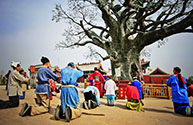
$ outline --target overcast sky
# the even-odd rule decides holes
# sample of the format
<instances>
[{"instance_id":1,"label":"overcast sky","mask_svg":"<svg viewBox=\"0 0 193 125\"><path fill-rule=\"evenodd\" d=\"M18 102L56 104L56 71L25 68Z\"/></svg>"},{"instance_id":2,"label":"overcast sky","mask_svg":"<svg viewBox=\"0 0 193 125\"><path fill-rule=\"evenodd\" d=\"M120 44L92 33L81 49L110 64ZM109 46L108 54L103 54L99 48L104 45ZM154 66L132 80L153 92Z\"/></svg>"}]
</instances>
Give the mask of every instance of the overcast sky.
<instances>
[{"instance_id":1,"label":"overcast sky","mask_svg":"<svg viewBox=\"0 0 193 125\"><path fill-rule=\"evenodd\" d=\"M93 61L97 61L95 60L85 59L84 54L89 50L85 47L81 47L74 49L65 49L55 50L55 44L63 39L62 34L66 25L62 22L56 23L50 19L52 19L52 11L54 8L56 3L60 3L65 5L65 0L18 0L0 0L0 72L4 72L4 75L10 68L11 70L10 63L12 61L17 61L21 62L21 66L26 70L32 65L41 64L40 60L43 55L49 58L53 66L57 65L61 68L64 68L68 62L83 63ZM179 66L182 70L182 74L186 76L193 76L193 38L193 34L180 34L169 37L165 45L160 48L157 48L157 43L154 44L147 47L151 51L151 55L149 58L145 58L145 60L150 61L150 68L154 69L158 67L168 73L172 73L173 66ZM110 67L108 60L102 63L104 68L107 69ZM104 50L102 53L105 54Z\"/></svg>"}]
</instances>

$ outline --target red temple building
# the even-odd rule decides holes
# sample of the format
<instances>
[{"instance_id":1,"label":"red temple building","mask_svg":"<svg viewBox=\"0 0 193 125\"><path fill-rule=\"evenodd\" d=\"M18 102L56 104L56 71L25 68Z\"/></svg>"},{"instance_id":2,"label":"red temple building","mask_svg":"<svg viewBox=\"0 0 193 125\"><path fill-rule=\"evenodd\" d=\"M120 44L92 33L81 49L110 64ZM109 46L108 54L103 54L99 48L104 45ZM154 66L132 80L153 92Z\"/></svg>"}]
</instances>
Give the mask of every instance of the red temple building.
<instances>
[{"instance_id":1,"label":"red temple building","mask_svg":"<svg viewBox=\"0 0 193 125\"><path fill-rule=\"evenodd\" d=\"M165 84L168 79L169 79L170 76L171 75L163 71L159 68L156 68L155 70L148 75L145 75L143 76L145 84L146 83L161 84Z\"/></svg>"}]
</instances>

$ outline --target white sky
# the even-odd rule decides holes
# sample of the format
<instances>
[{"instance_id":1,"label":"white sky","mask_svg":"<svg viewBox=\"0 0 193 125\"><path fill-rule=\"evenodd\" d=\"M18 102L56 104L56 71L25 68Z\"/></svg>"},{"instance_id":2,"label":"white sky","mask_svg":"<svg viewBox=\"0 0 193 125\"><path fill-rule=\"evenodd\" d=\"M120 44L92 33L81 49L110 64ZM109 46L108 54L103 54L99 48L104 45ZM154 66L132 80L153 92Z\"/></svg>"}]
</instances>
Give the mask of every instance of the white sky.
<instances>
[{"instance_id":1,"label":"white sky","mask_svg":"<svg viewBox=\"0 0 193 125\"><path fill-rule=\"evenodd\" d=\"M51 21L52 17L52 11L54 8L56 3L63 3L65 6L65 0L37 0L39 1L31 0L1 0L0 3L0 61L0 72L4 72L4 75L10 68L11 70L10 63L12 61L20 61L22 66L26 71L30 65L39 64L41 63L40 60L43 55L49 58L53 66L57 65L61 68L64 68L68 62L83 63L92 61L96 60L85 59L84 55L88 50L87 48L83 47L72 49L65 49L55 50L55 44L63 39L62 34L64 30L66 24L62 23L63 22L57 23ZM193 34L180 34L169 37L165 45L158 49L156 43L147 47L147 48L151 50L151 58L144 58L150 62L150 66L153 70L157 67L168 73L172 73L173 66L179 66L182 70L182 74L186 76L193 76L193 55L192 57L193 49ZM108 69L109 65L109 61L104 61L104 69ZM102 53L106 54L104 51Z\"/></svg>"}]
</instances>

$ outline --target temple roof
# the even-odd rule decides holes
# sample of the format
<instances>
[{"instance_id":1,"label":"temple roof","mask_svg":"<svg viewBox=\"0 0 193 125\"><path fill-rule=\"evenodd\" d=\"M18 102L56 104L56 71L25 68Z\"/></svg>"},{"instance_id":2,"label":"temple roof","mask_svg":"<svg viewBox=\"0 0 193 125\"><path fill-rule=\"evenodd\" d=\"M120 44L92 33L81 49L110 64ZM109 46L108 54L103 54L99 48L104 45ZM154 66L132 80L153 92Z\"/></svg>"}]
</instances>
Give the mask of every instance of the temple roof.
<instances>
[{"instance_id":1,"label":"temple roof","mask_svg":"<svg viewBox=\"0 0 193 125\"><path fill-rule=\"evenodd\" d=\"M154 71L149 74L152 75L169 75L169 74L163 71L159 68L157 67Z\"/></svg>"},{"instance_id":2,"label":"temple roof","mask_svg":"<svg viewBox=\"0 0 193 125\"><path fill-rule=\"evenodd\" d=\"M94 67L98 67L100 63L101 62L92 62L88 63L78 64L79 68L84 71L94 71Z\"/></svg>"}]
</instances>

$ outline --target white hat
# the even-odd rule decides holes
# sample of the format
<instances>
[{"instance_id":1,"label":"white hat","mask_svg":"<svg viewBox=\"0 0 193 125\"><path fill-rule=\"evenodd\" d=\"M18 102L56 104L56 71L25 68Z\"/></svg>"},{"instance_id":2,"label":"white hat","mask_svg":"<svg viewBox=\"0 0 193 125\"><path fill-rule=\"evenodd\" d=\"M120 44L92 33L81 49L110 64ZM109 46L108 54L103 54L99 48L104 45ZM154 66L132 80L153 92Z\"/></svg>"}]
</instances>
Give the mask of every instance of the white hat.
<instances>
[{"instance_id":1,"label":"white hat","mask_svg":"<svg viewBox=\"0 0 193 125\"><path fill-rule=\"evenodd\" d=\"M11 67L12 65L15 69L19 63L20 65L20 62L18 62L12 61L11 63Z\"/></svg>"},{"instance_id":2,"label":"white hat","mask_svg":"<svg viewBox=\"0 0 193 125\"><path fill-rule=\"evenodd\" d=\"M133 76L133 80L136 80L137 79L136 75L134 78Z\"/></svg>"}]
</instances>

